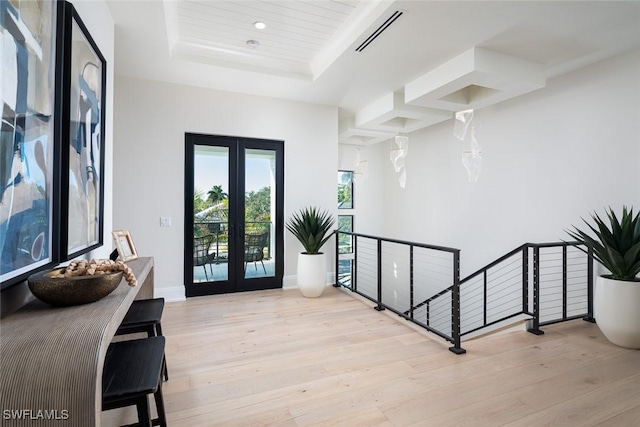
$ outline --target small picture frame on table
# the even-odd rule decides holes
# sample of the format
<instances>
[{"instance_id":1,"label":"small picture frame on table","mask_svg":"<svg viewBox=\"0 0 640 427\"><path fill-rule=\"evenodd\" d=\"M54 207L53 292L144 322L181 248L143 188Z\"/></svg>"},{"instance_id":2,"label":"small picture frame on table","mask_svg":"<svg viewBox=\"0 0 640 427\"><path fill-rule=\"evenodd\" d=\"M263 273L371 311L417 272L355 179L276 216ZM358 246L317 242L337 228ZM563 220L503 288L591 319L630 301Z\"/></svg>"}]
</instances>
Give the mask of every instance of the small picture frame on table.
<instances>
[{"instance_id":1,"label":"small picture frame on table","mask_svg":"<svg viewBox=\"0 0 640 427\"><path fill-rule=\"evenodd\" d=\"M119 255L119 259L124 262L136 259L138 258L138 255L132 240L129 230L113 230L112 234L116 249Z\"/></svg>"}]
</instances>

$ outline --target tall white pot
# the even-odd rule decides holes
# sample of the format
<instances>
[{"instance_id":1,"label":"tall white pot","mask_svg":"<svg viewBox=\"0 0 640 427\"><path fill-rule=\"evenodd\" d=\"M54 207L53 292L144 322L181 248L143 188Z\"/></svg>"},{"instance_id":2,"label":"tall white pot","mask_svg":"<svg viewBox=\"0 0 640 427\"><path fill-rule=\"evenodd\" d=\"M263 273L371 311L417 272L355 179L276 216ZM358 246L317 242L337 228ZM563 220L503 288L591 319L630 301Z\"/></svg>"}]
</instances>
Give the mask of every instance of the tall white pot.
<instances>
[{"instance_id":1,"label":"tall white pot","mask_svg":"<svg viewBox=\"0 0 640 427\"><path fill-rule=\"evenodd\" d=\"M300 253L298 257L297 274L297 279L298 287L303 296L310 298L319 297L323 292L326 286L326 257L324 253L312 254Z\"/></svg>"},{"instance_id":2,"label":"tall white pot","mask_svg":"<svg viewBox=\"0 0 640 427\"><path fill-rule=\"evenodd\" d=\"M640 348L640 283L636 282L615 280L599 276L596 281L596 286L594 300L594 314L598 327L608 340L614 344L623 347L636 349Z\"/></svg>"}]
</instances>

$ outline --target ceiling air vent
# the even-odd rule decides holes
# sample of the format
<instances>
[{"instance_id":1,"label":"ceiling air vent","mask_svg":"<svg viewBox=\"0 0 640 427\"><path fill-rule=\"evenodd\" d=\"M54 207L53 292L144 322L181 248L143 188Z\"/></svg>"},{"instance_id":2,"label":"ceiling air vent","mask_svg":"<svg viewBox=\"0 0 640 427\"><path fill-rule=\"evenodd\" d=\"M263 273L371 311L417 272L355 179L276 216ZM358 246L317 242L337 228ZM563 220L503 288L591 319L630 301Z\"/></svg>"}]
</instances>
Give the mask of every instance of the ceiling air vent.
<instances>
[{"instance_id":1,"label":"ceiling air vent","mask_svg":"<svg viewBox=\"0 0 640 427\"><path fill-rule=\"evenodd\" d=\"M361 52L372 42L378 37L394 22L404 13L400 11L395 11L392 15L371 34L366 40L355 49L357 52Z\"/></svg>"}]
</instances>

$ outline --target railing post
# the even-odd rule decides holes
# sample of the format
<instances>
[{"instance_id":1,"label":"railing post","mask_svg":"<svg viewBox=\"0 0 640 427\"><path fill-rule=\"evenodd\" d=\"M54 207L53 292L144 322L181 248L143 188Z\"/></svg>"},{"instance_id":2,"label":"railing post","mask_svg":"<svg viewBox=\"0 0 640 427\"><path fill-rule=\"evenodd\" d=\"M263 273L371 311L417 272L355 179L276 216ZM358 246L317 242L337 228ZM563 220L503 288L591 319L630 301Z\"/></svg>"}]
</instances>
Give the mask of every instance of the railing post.
<instances>
[{"instance_id":1,"label":"railing post","mask_svg":"<svg viewBox=\"0 0 640 427\"><path fill-rule=\"evenodd\" d=\"M335 283L332 285L337 288L340 287L339 274L339 235L340 231L336 229L335 234Z\"/></svg>"},{"instance_id":2,"label":"railing post","mask_svg":"<svg viewBox=\"0 0 640 427\"><path fill-rule=\"evenodd\" d=\"M562 301L563 319L567 319L567 246L565 243L562 247Z\"/></svg>"},{"instance_id":3,"label":"railing post","mask_svg":"<svg viewBox=\"0 0 640 427\"><path fill-rule=\"evenodd\" d=\"M377 306L374 308L378 311L382 311L385 309L382 304L382 240L377 238L377 251L378 255L377 274Z\"/></svg>"},{"instance_id":4,"label":"railing post","mask_svg":"<svg viewBox=\"0 0 640 427\"><path fill-rule=\"evenodd\" d=\"M357 289L357 245L358 235L352 235L353 255L353 259L351 265L351 290L355 292Z\"/></svg>"},{"instance_id":5,"label":"railing post","mask_svg":"<svg viewBox=\"0 0 640 427\"><path fill-rule=\"evenodd\" d=\"M414 246L410 244L410 284L409 282L410 288L410 303L409 318L412 319L414 318Z\"/></svg>"},{"instance_id":6,"label":"railing post","mask_svg":"<svg viewBox=\"0 0 640 427\"><path fill-rule=\"evenodd\" d=\"M455 354L463 354L467 352L461 346L460 315L461 317L460 308L460 280L459 257L459 251L455 251L453 254L453 276L452 299L451 315L453 346L448 349Z\"/></svg>"},{"instance_id":7,"label":"railing post","mask_svg":"<svg viewBox=\"0 0 640 427\"><path fill-rule=\"evenodd\" d=\"M488 295L488 283L487 270L484 270L483 275L483 325L487 326L487 315Z\"/></svg>"},{"instance_id":8,"label":"railing post","mask_svg":"<svg viewBox=\"0 0 640 427\"><path fill-rule=\"evenodd\" d=\"M528 245L523 246L522 260L523 258L522 271L522 281L523 285L522 296L522 309L523 313L529 313L529 249Z\"/></svg>"},{"instance_id":9,"label":"railing post","mask_svg":"<svg viewBox=\"0 0 640 427\"><path fill-rule=\"evenodd\" d=\"M426 306L426 325L430 327L430 305L431 301L429 300L428 299Z\"/></svg>"},{"instance_id":10,"label":"railing post","mask_svg":"<svg viewBox=\"0 0 640 427\"><path fill-rule=\"evenodd\" d=\"M528 333L529 332L536 335L541 335L545 332L539 329L539 320L540 315L539 304L540 291L539 252L539 246L535 245L534 248L534 253L533 282L533 323L532 328L528 329Z\"/></svg>"},{"instance_id":11,"label":"railing post","mask_svg":"<svg viewBox=\"0 0 640 427\"><path fill-rule=\"evenodd\" d=\"M587 268L588 272L587 273L587 315L582 319L592 323L596 322L593 311L593 299L594 289L593 266L594 268L593 259L593 252L589 247L588 251Z\"/></svg>"}]
</instances>

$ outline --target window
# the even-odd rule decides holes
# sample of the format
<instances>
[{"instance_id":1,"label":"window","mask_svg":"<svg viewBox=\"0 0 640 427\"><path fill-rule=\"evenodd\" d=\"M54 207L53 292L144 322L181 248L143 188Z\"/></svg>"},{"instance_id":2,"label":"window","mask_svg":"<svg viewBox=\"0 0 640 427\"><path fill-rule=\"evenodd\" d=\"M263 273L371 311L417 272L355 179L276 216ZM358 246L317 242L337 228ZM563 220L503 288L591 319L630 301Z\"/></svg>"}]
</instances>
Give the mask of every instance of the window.
<instances>
[{"instance_id":1,"label":"window","mask_svg":"<svg viewBox=\"0 0 640 427\"><path fill-rule=\"evenodd\" d=\"M354 209L353 196L353 171L338 171L338 209Z\"/></svg>"},{"instance_id":2,"label":"window","mask_svg":"<svg viewBox=\"0 0 640 427\"><path fill-rule=\"evenodd\" d=\"M347 254L353 252L353 236L345 234L339 234L338 246L340 254ZM353 232L353 215L338 215L338 230L346 232Z\"/></svg>"},{"instance_id":3,"label":"window","mask_svg":"<svg viewBox=\"0 0 640 427\"><path fill-rule=\"evenodd\" d=\"M337 281L344 286L351 287L351 279L353 272L353 261L355 237L349 234L338 233L338 262ZM354 194L353 171L344 171L338 170L337 195L338 209L354 209ZM354 214L349 215L338 215L338 231L352 233L354 230Z\"/></svg>"}]
</instances>

